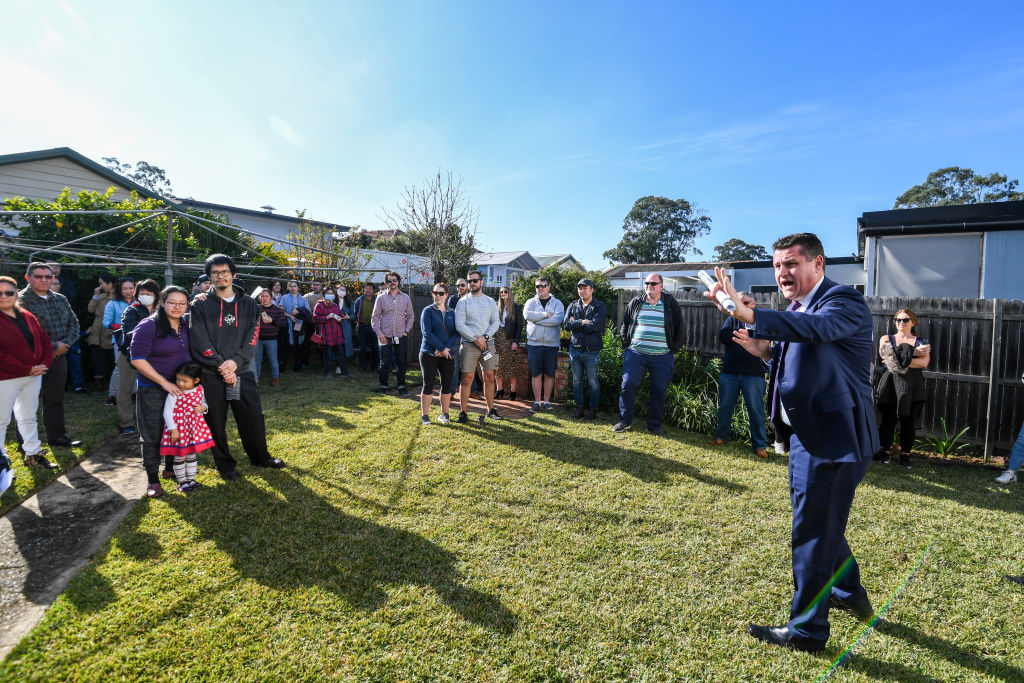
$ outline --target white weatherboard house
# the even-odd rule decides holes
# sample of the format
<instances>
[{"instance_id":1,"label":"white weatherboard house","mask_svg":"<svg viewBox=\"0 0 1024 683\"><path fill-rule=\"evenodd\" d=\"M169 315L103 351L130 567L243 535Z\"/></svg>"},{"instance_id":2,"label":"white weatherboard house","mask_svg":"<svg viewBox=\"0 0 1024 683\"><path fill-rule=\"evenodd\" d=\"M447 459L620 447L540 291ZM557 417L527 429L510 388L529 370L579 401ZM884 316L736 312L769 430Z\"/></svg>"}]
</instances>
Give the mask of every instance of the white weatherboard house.
<instances>
[{"instance_id":1,"label":"white weatherboard house","mask_svg":"<svg viewBox=\"0 0 1024 683\"><path fill-rule=\"evenodd\" d=\"M514 251L512 252L479 252L475 255L473 260L477 265L483 276L485 286L498 286L509 285L516 280L540 270L540 263L527 251Z\"/></svg>"}]
</instances>

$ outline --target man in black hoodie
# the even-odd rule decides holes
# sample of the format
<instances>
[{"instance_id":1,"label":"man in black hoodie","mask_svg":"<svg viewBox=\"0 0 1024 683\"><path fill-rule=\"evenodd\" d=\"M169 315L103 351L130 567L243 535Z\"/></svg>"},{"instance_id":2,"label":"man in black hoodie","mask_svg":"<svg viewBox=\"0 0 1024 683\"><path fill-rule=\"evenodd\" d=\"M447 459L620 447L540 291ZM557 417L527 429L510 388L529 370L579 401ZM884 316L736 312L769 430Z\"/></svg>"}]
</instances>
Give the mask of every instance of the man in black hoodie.
<instances>
[{"instance_id":1,"label":"man in black hoodie","mask_svg":"<svg viewBox=\"0 0 1024 683\"><path fill-rule=\"evenodd\" d=\"M284 468L284 462L270 456L267 448L264 418L256 383L251 367L258 341L259 305L232 283L237 269L231 258L223 254L214 254L207 258L205 265L206 273L214 283L205 297L198 297L193 301L189 329L192 356L203 365L202 380L206 401L209 407L206 417L214 442L212 452L216 467L227 482L241 478L228 446L226 428L228 403L235 418L243 448L255 467Z\"/></svg>"}]
</instances>

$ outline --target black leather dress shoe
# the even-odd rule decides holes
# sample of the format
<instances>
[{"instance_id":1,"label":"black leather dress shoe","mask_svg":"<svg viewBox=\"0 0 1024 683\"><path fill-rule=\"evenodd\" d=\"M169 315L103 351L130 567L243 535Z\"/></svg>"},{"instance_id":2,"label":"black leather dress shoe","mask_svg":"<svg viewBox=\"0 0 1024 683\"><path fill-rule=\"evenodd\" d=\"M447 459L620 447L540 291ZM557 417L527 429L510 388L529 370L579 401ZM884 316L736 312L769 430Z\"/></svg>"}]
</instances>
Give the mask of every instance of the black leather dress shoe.
<instances>
[{"instance_id":1,"label":"black leather dress shoe","mask_svg":"<svg viewBox=\"0 0 1024 683\"><path fill-rule=\"evenodd\" d=\"M65 435L64 437L48 442L52 446L58 446L68 448L75 448L83 446L83 442L80 440L73 440Z\"/></svg>"},{"instance_id":2,"label":"black leather dress shoe","mask_svg":"<svg viewBox=\"0 0 1024 683\"><path fill-rule=\"evenodd\" d=\"M270 468L277 469L284 468L285 464L282 460L275 458L271 458L267 461L263 462L257 462L251 463L256 467Z\"/></svg>"},{"instance_id":3,"label":"black leather dress shoe","mask_svg":"<svg viewBox=\"0 0 1024 683\"><path fill-rule=\"evenodd\" d=\"M1024 576L1005 575L1005 580L1006 580L1020 584L1024 584Z\"/></svg>"},{"instance_id":4,"label":"black leather dress shoe","mask_svg":"<svg viewBox=\"0 0 1024 683\"><path fill-rule=\"evenodd\" d=\"M224 480L229 482L238 480L242 478L242 476L237 469L232 469L227 471L219 473Z\"/></svg>"},{"instance_id":5,"label":"black leather dress shoe","mask_svg":"<svg viewBox=\"0 0 1024 683\"><path fill-rule=\"evenodd\" d=\"M855 617L862 622L867 623L873 619L874 615L874 611L868 597L865 595L848 600L841 600L834 595L830 595L830 609L838 609L847 612Z\"/></svg>"},{"instance_id":6,"label":"black leather dress shoe","mask_svg":"<svg viewBox=\"0 0 1024 683\"><path fill-rule=\"evenodd\" d=\"M826 641L803 637L795 634L786 626L764 626L749 624L747 628L748 634L757 639L781 647L814 653L824 651Z\"/></svg>"}]
</instances>

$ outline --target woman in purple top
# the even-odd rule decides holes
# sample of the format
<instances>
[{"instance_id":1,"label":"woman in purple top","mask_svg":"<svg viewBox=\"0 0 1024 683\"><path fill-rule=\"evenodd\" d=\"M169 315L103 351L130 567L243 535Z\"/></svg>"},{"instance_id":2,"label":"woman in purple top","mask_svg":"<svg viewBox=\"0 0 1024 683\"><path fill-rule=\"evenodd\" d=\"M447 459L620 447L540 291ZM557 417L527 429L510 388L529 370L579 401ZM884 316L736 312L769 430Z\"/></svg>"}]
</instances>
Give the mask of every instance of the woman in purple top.
<instances>
[{"instance_id":1,"label":"woman in purple top","mask_svg":"<svg viewBox=\"0 0 1024 683\"><path fill-rule=\"evenodd\" d=\"M148 480L147 496L152 498L162 495L163 490L159 480L160 446L163 430L163 410L167 393L179 396L182 392L175 383L174 371L181 364L191 360L187 321L182 321L188 306L188 294L183 288L171 285L161 291L159 305L154 314L140 322L133 333L130 350L131 364L138 372L139 386L136 399L138 431L140 436L142 457Z\"/></svg>"}]
</instances>

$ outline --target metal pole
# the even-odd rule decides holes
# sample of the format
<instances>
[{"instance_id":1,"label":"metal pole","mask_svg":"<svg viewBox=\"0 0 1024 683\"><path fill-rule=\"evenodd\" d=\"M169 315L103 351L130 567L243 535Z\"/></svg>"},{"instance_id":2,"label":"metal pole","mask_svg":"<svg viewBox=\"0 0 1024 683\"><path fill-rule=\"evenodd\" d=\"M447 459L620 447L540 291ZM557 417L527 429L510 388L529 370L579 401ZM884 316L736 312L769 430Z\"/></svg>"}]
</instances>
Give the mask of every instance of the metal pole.
<instances>
[{"instance_id":1,"label":"metal pole","mask_svg":"<svg viewBox=\"0 0 1024 683\"><path fill-rule=\"evenodd\" d=\"M984 435L983 458L986 463L990 460L996 440L998 404L1000 392L1001 368L1000 364L1002 339L1003 299L994 299L993 304L992 341L990 360L989 379L989 387L986 410L986 423Z\"/></svg>"},{"instance_id":2,"label":"metal pole","mask_svg":"<svg viewBox=\"0 0 1024 683\"><path fill-rule=\"evenodd\" d=\"M173 284L173 250L174 228L174 214L169 212L167 215L167 238L166 253L165 286L169 286Z\"/></svg>"}]
</instances>

